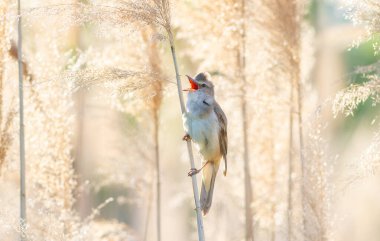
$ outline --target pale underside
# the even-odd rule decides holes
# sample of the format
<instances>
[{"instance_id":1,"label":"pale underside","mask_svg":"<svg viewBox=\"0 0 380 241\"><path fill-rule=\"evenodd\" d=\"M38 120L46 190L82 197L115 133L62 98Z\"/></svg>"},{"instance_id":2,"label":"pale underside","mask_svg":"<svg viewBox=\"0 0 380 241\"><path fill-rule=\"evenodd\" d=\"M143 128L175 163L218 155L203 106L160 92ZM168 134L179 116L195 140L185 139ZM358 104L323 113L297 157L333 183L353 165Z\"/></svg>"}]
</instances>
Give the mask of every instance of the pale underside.
<instances>
[{"instance_id":1,"label":"pale underside","mask_svg":"<svg viewBox=\"0 0 380 241\"><path fill-rule=\"evenodd\" d=\"M219 143L219 128L218 119L214 111L211 111L210 114L202 118L199 118L189 113L185 121L185 130L191 137L203 159L202 162L211 161L215 162L219 162L221 158L220 148Z\"/></svg>"},{"instance_id":2,"label":"pale underside","mask_svg":"<svg viewBox=\"0 0 380 241\"><path fill-rule=\"evenodd\" d=\"M202 157L202 166L208 161L213 162L214 164L215 171L217 171L219 167L220 160L222 156L220 151L219 140L219 126L217 117L214 111L211 111L210 114L203 118L198 118L188 113L185 119L185 130L191 137L195 145ZM212 176L212 169L206 168L203 171L203 176ZM204 179L206 189L209 190L210 184L211 179Z\"/></svg>"}]
</instances>

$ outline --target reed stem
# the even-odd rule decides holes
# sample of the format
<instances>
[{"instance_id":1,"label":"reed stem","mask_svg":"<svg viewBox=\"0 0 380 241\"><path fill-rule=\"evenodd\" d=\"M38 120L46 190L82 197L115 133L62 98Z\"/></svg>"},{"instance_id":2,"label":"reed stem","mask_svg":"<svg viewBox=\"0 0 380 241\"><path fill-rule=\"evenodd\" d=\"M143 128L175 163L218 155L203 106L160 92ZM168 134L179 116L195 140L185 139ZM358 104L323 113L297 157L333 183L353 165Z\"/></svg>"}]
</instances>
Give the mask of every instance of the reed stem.
<instances>
[{"instance_id":1,"label":"reed stem","mask_svg":"<svg viewBox=\"0 0 380 241\"><path fill-rule=\"evenodd\" d=\"M205 241L204 233L203 218L201 212L201 210L199 198L199 194L197 182L196 175L194 175L190 178L192 178L192 182L194 198L196 209L197 219L198 237L199 241ZM182 87L179 73L176 55L173 36L173 35L169 28L169 30L167 30L169 36L169 40L170 44L172 57L176 75L177 87L180 102L181 110L182 114L187 112L186 111L182 92ZM194 159L191 142L189 139L187 142L187 146L188 152L191 168L195 168Z\"/></svg>"},{"instance_id":2,"label":"reed stem","mask_svg":"<svg viewBox=\"0 0 380 241\"><path fill-rule=\"evenodd\" d=\"M253 217L251 205L253 200L252 189L251 176L249 160L248 137L247 105L246 96L247 81L246 74L246 37L246 26L245 22L246 18L245 13L246 4L245 0L242 0L241 4L241 17L243 21L241 32L241 46L238 51L239 74L242 81L241 90L242 93L241 98L241 104L243 135L243 142L244 174L245 214L245 241L254 241Z\"/></svg>"},{"instance_id":3,"label":"reed stem","mask_svg":"<svg viewBox=\"0 0 380 241\"><path fill-rule=\"evenodd\" d=\"M156 222L157 226L157 241L161 241L161 189L160 168L159 147L159 132L158 134L159 128L159 122L158 111L157 109L154 113L154 146L155 152L156 172L156 184L157 194L156 198L157 218Z\"/></svg>"},{"instance_id":4,"label":"reed stem","mask_svg":"<svg viewBox=\"0 0 380 241\"><path fill-rule=\"evenodd\" d=\"M26 214L26 204L25 181L25 146L24 123L24 107L23 100L24 102L23 85L23 72L22 49L22 32L21 28L22 24L21 9L21 5L20 0L18 0L18 5L17 9L18 17L18 47L17 45L18 53L18 70L19 92L19 122L20 126L19 127L20 131L19 135L20 147L20 226L21 230L20 235L20 240L23 241L25 240Z\"/></svg>"}]
</instances>

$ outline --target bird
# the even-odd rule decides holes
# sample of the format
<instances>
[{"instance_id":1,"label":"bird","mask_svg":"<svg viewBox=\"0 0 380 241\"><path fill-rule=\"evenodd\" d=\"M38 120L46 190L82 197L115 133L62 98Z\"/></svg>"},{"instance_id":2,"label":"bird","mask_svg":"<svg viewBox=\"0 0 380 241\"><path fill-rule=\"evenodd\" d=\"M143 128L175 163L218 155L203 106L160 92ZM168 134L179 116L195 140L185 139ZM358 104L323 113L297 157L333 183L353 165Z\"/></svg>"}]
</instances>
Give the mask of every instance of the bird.
<instances>
[{"instance_id":1,"label":"bird","mask_svg":"<svg viewBox=\"0 0 380 241\"><path fill-rule=\"evenodd\" d=\"M227 119L225 114L220 106L215 99L214 88L210 75L206 72L197 74L195 78L187 76L190 83L190 88L183 90L188 92L186 106L186 111L183 116L184 129L186 133L182 140L188 141L192 140L199 152L202 160L202 167L199 169L192 168L187 175L192 176L202 171L202 184L200 198L200 204L203 215L206 215L209 211L211 206L215 183L216 178L221 159L224 158L224 177L227 173L227 149L228 145L227 130Z\"/></svg>"}]
</instances>

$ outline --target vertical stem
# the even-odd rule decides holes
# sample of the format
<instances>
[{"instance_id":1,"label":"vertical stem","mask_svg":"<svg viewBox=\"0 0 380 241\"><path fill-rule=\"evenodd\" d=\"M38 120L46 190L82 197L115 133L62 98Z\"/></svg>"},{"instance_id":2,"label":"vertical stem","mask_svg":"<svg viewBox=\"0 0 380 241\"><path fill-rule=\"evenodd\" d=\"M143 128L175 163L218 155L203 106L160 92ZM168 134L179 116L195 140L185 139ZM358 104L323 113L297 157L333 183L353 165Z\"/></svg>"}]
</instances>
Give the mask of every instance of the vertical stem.
<instances>
[{"instance_id":1,"label":"vertical stem","mask_svg":"<svg viewBox=\"0 0 380 241\"><path fill-rule=\"evenodd\" d=\"M244 159L244 169L245 191L245 226L246 224L245 233L245 240L247 241L254 240L253 232L252 211L251 207L252 199L252 189L250 169L249 160L248 146L247 135L247 119L246 102L244 98L242 105L243 123L243 137Z\"/></svg>"},{"instance_id":2,"label":"vertical stem","mask_svg":"<svg viewBox=\"0 0 380 241\"><path fill-rule=\"evenodd\" d=\"M246 67L245 48L246 35L245 16L245 0L242 0L241 13L241 18L243 19L241 35L241 47L238 51L239 73L241 76L242 81L241 90L242 95L241 98L241 105L242 119L243 133L244 171L245 203L245 241L254 241L253 229L253 225L252 218L253 218L251 206L252 202L252 189L250 168L249 161L248 138L247 129L248 131L247 118L246 91L247 85L246 75L245 71Z\"/></svg>"},{"instance_id":3,"label":"vertical stem","mask_svg":"<svg viewBox=\"0 0 380 241\"><path fill-rule=\"evenodd\" d=\"M274 154L275 150L274 149L274 142L275 142L273 137L275 136L274 129L274 112L273 108L269 105L269 122L270 126L268 128L271 132L271 136L269 144L270 153L272 154L271 157L271 169L270 173L271 179L271 195L275 197L276 185L276 160ZM271 231L270 238L271 241L275 241L276 239L276 223L275 219L276 209L276 201L274 200L270 200L271 205L272 219L272 227L270 231Z\"/></svg>"},{"instance_id":4,"label":"vertical stem","mask_svg":"<svg viewBox=\"0 0 380 241\"><path fill-rule=\"evenodd\" d=\"M296 86L297 98L298 117L297 122L298 120L299 134L300 157L301 171L301 187L302 195L301 199L302 203L303 223L303 229L305 232L306 226L306 201L305 194L306 196L305 183L305 161L303 152L304 150L303 131L302 110L302 101L301 86L299 72L299 66L297 66Z\"/></svg>"},{"instance_id":5,"label":"vertical stem","mask_svg":"<svg viewBox=\"0 0 380 241\"><path fill-rule=\"evenodd\" d=\"M144 40L148 45L147 49L147 53L149 58L150 70L160 76L156 80L152 85L152 87L156 93L155 94L151 101L151 107L153 123L153 134L154 150L156 169L155 167L156 175L156 187L157 192L156 199L156 206L157 210L156 213L157 235L157 240L161 241L161 182L160 180L161 176L160 167L159 136L159 119L160 107L162 100L163 83L161 69L159 65L161 62L159 56L157 42L149 40L148 36L149 32L147 31L142 31L142 35ZM152 27L152 32L156 32L156 28Z\"/></svg>"},{"instance_id":6,"label":"vertical stem","mask_svg":"<svg viewBox=\"0 0 380 241\"><path fill-rule=\"evenodd\" d=\"M157 197L156 201L157 215L157 241L161 241L161 191L160 187L161 183L160 178L160 168L159 147L159 142L158 129L159 121L158 114L158 110L157 108L154 112L153 116L154 122L154 143L156 167L156 181Z\"/></svg>"},{"instance_id":7,"label":"vertical stem","mask_svg":"<svg viewBox=\"0 0 380 241\"><path fill-rule=\"evenodd\" d=\"M300 170L300 176L301 206L301 211L302 225L299 229L303 230L302 234L303 234L305 240L306 220L307 216L306 215L306 197L305 174L305 168L304 145L303 135L302 104L302 91L301 84L300 61L300 45L301 41L300 30L300 22L302 18L299 18L300 9L303 9L302 1L295 1L291 3L289 11L294 14L289 15L290 21L293 26L293 33L288 36L290 43L293 43L292 49L294 50L290 52L291 58L290 66L293 68L291 72L292 84L295 92L293 95L294 101L296 101L297 111L297 115L296 119L298 127L298 137L299 148Z\"/></svg>"},{"instance_id":8,"label":"vertical stem","mask_svg":"<svg viewBox=\"0 0 380 241\"><path fill-rule=\"evenodd\" d=\"M289 147L288 168L288 241L292 241L292 221L293 207L292 203L293 197L293 183L292 181L293 165L293 115L294 110L293 103L294 93L293 80L291 80L290 83L290 95L289 102L290 100L289 127Z\"/></svg>"},{"instance_id":9,"label":"vertical stem","mask_svg":"<svg viewBox=\"0 0 380 241\"><path fill-rule=\"evenodd\" d=\"M194 175L190 178L192 178L192 182L194 198L196 209L197 219L198 235L199 241L205 241L204 232L203 221L203 217L202 217L200 204L199 197L199 193L197 183L196 175ZM172 56L173 61L176 75L177 87L180 103L181 110L182 114L187 112L186 111L182 93L182 87L179 73L176 55L175 50L173 35L170 29L168 28L167 30L169 38ZM188 152L191 168L195 168L193 153L192 149L191 140L187 141L187 146Z\"/></svg>"},{"instance_id":10,"label":"vertical stem","mask_svg":"<svg viewBox=\"0 0 380 241\"><path fill-rule=\"evenodd\" d=\"M22 50L22 34L21 25L22 21L21 16L21 5L20 0L18 0L18 10L17 8L18 16L18 68L19 90L19 103L20 125L20 135L19 133L20 143L20 228L21 226L20 239L21 241L25 240L25 235L24 235L26 223L26 205L25 182L25 148L24 125L24 118L23 95L23 73Z\"/></svg>"},{"instance_id":11,"label":"vertical stem","mask_svg":"<svg viewBox=\"0 0 380 241\"><path fill-rule=\"evenodd\" d=\"M74 97L76 113L76 129L74 154L74 158L73 167L75 172L78 173L78 183L84 183L89 171L86 165L86 155L84 154L87 147L85 144L86 142L86 128L85 123L87 115L86 110L86 94L86 90L79 88L77 92L75 92ZM92 203L88 193L84 192L77 198L76 204L79 214L81 218L85 218L91 210L90 209ZM77 49L78 48L83 50L84 48L81 42L82 31L82 27L78 26L71 27L71 36L70 45L74 51L74 54L77 58L80 54ZM78 17L80 11L79 8L80 0L70 0L73 4L73 8L72 17L74 19ZM76 187L79 188L80 184Z\"/></svg>"},{"instance_id":12,"label":"vertical stem","mask_svg":"<svg viewBox=\"0 0 380 241\"><path fill-rule=\"evenodd\" d=\"M145 223L144 232L143 241L146 241L147 239L148 232L149 228L149 224L151 212L152 203L152 199L154 187L154 183L151 184L153 184L151 190L149 194L148 201L148 205L146 218Z\"/></svg>"}]
</instances>

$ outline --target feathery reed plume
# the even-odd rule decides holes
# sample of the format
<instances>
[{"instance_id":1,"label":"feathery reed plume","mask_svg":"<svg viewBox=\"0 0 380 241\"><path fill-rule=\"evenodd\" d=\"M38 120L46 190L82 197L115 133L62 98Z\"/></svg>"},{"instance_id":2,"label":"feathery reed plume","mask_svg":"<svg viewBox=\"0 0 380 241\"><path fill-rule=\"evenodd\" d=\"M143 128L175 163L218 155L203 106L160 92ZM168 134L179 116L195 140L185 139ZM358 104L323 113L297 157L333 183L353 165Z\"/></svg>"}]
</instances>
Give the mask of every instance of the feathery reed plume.
<instances>
[{"instance_id":1,"label":"feathery reed plume","mask_svg":"<svg viewBox=\"0 0 380 241\"><path fill-rule=\"evenodd\" d=\"M368 191L372 193L376 192L376 187L372 186L373 181L378 181L379 173L379 147L380 143L379 126L376 122L377 117L370 122L374 129L374 134L371 134L372 138L360 154L360 156L353 159L347 164L348 172L342 183L342 187L344 194L341 201L344 205L351 205L363 199L366 207L357 212L346 212L343 210L339 210L345 218L343 225L343 230L339 230L338 235L341 240L346 240L349 235L358 232L352 240L364 240L370 237L378 238L378 233L372 233L368 236L368 230L359 231L363 226L355 227L352 232L351 226L352 219L359 219L368 209L371 214L375 213L369 204L367 198L369 198L367 193ZM354 117L360 115L359 109L362 104L369 101L374 108L380 101L379 62L371 65L357 68L353 74L359 74L368 79L364 82L359 84L351 84L347 87L337 93L332 103L332 110L335 118L341 115ZM370 220L368 226L370 230L374 224L374 220L372 216L366 218ZM329 235L337 235L330 232ZM355 199L360 196L359 200ZM359 220L358 224L361 225Z\"/></svg>"},{"instance_id":2,"label":"feathery reed plume","mask_svg":"<svg viewBox=\"0 0 380 241\"><path fill-rule=\"evenodd\" d=\"M380 160L378 152L380 145L380 131L375 132L370 144L366 150L362 154L358 160L354 160L356 161L350 165L350 168L355 171L351 174L346 183L346 187L353 186L353 184L357 183L361 181L366 178L374 177L379 175L380 168Z\"/></svg>"},{"instance_id":3,"label":"feathery reed plume","mask_svg":"<svg viewBox=\"0 0 380 241\"><path fill-rule=\"evenodd\" d=\"M29 117L25 128L31 128L40 135L36 136L28 135L26 139L31 148L28 154L31 161L27 163L27 167L33 174L28 179L29 201L28 206L30 210L29 223L26 230L21 229L20 233L25 232L30 240L38 240L42 237L53 240L73 239L78 240L84 240L87 227L95 223L92 216L88 217L86 223L80 223L78 214L72 209L75 201L74 192L76 183L71 155L71 130L72 123L71 108L72 104L70 93L66 82L61 87L56 81L40 82L31 82L26 95L29 104L26 108ZM38 52L48 55L52 53L54 61L45 66L37 58L30 58L28 62L22 60L22 65L28 67L30 63L36 68L34 76L29 68L24 68L23 74L26 79L56 78L60 72L60 68L54 68L67 63L57 56L58 52L49 50L45 52ZM113 234L113 238L120 237L118 240L126 240L121 236L130 233L119 228L120 236ZM10 49L10 56L14 58L19 54L17 49Z\"/></svg>"},{"instance_id":4,"label":"feathery reed plume","mask_svg":"<svg viewBox=\"0 0 380 241\"><path fill-rule=\"evenodd\" d=\"M374 103L379 103L379 84L378 84L380 73L380 61L379 61L368 66L360 67L355 70L355 74L361 74L369 80L361 84L352 84L344 90L337 93L333 105L333 110L335 117L340 111L346 115L353 115L353 112L359 104L371 97ZM380 32L380 3L372 0L362 0L364 1L352 0L354 1L342 2L342 3L346 8L346 17L352 20L355 25L363 26L366 30L366 34L365 38L374 40L373 45L376 54L378 54L380 50L380 42L376 37ZM356 40L356 45L358 45L362 39Z\"/></svg>"},{"instance_id":5,"label":"feathery reed plume","mask_svg":"<svg viewBox=\"0 0 380 241\"><path fill-rule=\"evenodd\" d=\"M366 35L357 40L356 44L360 43L364 39L371 39L375 40L373 45L377 54L380 50L380 42L375 38L375 34L380 33L380 2L373 0L353 0L351 1L342 1L342 3L346 8L347 12L346 13L346 17L352 20L355 25L365 26L364 27L366 30Z\"/></svg>"},{"instance_id":6,"label":"feathery reed plume","mask_svg":"<svg viewBox=\"0 0 380 241\"><path fill-rule=\"evenodd\" d=\"M30 196L34 203L43 207L44 211L50 214L43 218L39 217L39 221L34 220L36 211L34 209L30 218L32 224L28 225L26 232L30 238L42 235L46 237L56 238L60 236L65 237L71 237L80 226L77 222L77 216L72 209L75 201L73 193L76 183L72 167L73 160L70 156L70 134L69 130L71 123L71 118L68 118L71 105L62 98L66 94L56 87L51 86L36 88L32 83L34 76L29 67L29 62L25 62L25 57L22 62L24 78L29 80L31 84L28 98L30 105L27 107L33 109L32 114L30 113L27 126L34 125L38 122L43 123L43 127L36 125L34 131L38 131L38 128L42 128L41 133L46 133L46 136L40 136L49 140L49 143L38 147L32 145L32 149L29 154L31 158L28 166L32 171L34 175L28 178L32 195ZM47 232L43 231L46 225L58 216L59 222L54 225L57 225L53 231ZM54 89L60 92L60 99L57 95L51 96L47 96L44 91L49 90L53 92ZM11 57L15 58L18 54L18 49L14 49L10 51ZM27 138L27 142L31 139L33 144L38 138ZM62 114L58 116L55 116L57 112Z\"/></svg>"},{"instance_id":7,"label":"feathery reed plume","mask_svg":"<svg viewBox=\"0 0 380 241\"><path fill-rule=\"evenodd\" d=\"M277 150L274 149L272 154L268 153L268 158L275 159L277 155L288 156L288 163L284 166L285 162L273 162L276 167L275 179L271 181L272 185L278 180L282 169L287 169L287 173L283 174L288 176L284 182L287 183L285 190L281 189L273 189L272 195L276 192L281 192L287 198L276 200L271 204L277 206L271 210L273 216L275 211L287 215L288 225L287 235L289 240L298 239L297 235L304 235L305 233L301 231L305 225L294 221L305 220L304 212L299 210L298 205L306 209L306 202L303 197L303 191L299 192L298 188L304 189L303 178L304 152L302 121L302 96L300 64L300 40L302 8L303 1L282 1L262 0L253 5L260 14L253 16L256 33L255 39L264 45L253 44L257 57L253 57L257 67L255 78L257 82L255 86L258 90L266 88L271 92L266 92L272 99L267 107L267 110L263 118L267 118L271 120L282 118L288 119L288 125L290 130L284 131L278 128L277 123L271 127L278 131L271 132L275 135L267 139L269 147L271 142L276 146L280 138L285 138L283 143L287 143L287 146ZM277 103L282 102L282 108L290 110L286 115L277 111L278 106L274 107L271 103L273 101ZM286 200L288 211L279 210L282 200ZM299 174L301 182L300 186L295 183L293 178L295 174ZM274 82L272 84L278 86L277 88L270 87L262 81ZM270 231L276 233L276 224ZM265 135L259 130L256 134L261 135ZM292 155L296 150L299 155ZM296 110L297 116L293 115ZM259 71L266 73L262 75ZM298 141L293 140L295 136ZM272 217L272 222L276 222ZM295 161L299 159L299 163ZM299 197L303 201L298 200Z\"/></svg>"},{"instance_id":8,"label":"feathery reed plume","mask_svg":"<svg viewBox=\"0 0 380 241\"><path fill-rule=\"evenodd\" d=\"M63 232L57 227L61 224L57 224L56 230L50 233L46 233L42 231L46 237L54 237L62 235L70 236L73 232L74 222L76 216L71 210L74 202L73 193L75 182L73 176L71 159L67 156L69 152L68 147L67 129L62 128L63 122L61 119L53 117L51 110L59 112L62 109L51 108L45 102L42 95L34 85L30 85L30 92L28 96L30 105L28 107L34 108L33 114L30 115L31 118L27 121L27 126L34 122L41 122L46 123L45 127L50 127L54 129L47 131L53 135L45 138L50 141L50 146L43 146L42 150L38 148L34 147L30 154L31 160L28 164L28 168L33 170L34 175L28 179L31 186L27 189L32 189L30 198L34 203L38 203L50 214L43 218L39 217L39 222L34 221L35 211L32 207L31 217L30 219L32 223L28 225L26 230L21 230L21 235L27 234L28 238L38 237L40 231L44 229L44 226L58 215L60 219L65 221L63 225ZM24 78L29 80L32 84L33 75L24 57L22 61ZM11 48L9 52L11 57L16 59L18 55L18 49ZM54 205L59 205L61 210L58 211L54 209ZM62 184L58 183L53 180L62 180ZM64 106L67 103L59 100ZM64 220L69 220L73 218L69 223ZM67 115L61 115L66 119ZM37 139L32 138L33 142ZM38 160L36 164L34 160ZM41 210L36 211L41 213ZM54 122L56 126L52 125ZM54 141L52 137L56 138Z\"/></svg>"},{"instance_id":9,"label":"feathery reed plume","mask_svg":"<svg viewBox=\"0 0 380 241\"><path fill-rule=\"evenodd\" d=\"M375 104L380 102L380 80L379 75L375 74L367 74L366 77L369 80L361 84L352 84L337 93L333 102L333 112L335 117L340 113L346 114L344 116L354 115L354 111L359 105L365 101L370 98L373 102Z\"/></svg>"},{"instance_id":10,"label":"feathery reed plume","mask_svg":"<svg viewBox=\"0 0 380 241\"><path fill-rule=\"evenodd\" d=\"M307 121L305 127L305 147L304 152L305 160L307 164L304 170L304 177L305 175L304 183L307 187L304 191L305 198L307 201L307 207L305 217L307 217L306 223L308 224L305 228L305 238L308 240L328 240L328 229L331 222L328 218L328 208L330 201L330 190L333 190L328 184L328 179L331 172L331 165L328 165L328 161L332 162L335 159L327 155L327 142L324 137L328 125L322 117L322 111L320 108L312 118L313 119ZM331 230L330 235L335 231Z\"/></svg>"},{"instance_id":11,"label":"feathery reed plume","mask_svg":"<svg viewBox=\"0 0 380 241\"><path fill-rule=\"evenodd\" d=\"M136 29L149 25L162 27L166 29L169 26L165 15L169 6L168 4L159 0L126 0L118 1L114 0L106 1L97 0L89 3L81 3L61 4L49 5L27 9L23 15L27 17L50 16L54 16L58 14L66 20L64 28L67 28L74 25L76 26L88 23L98 24L99 27L110 27L108 26L124 28L125 30L132 26Z\"/></svg>"},{"instance_id":12,"label":"feathery reed plume","mask_svg":"<svg viewBox=\"0 0 380 241\"><path fill-rule=\"evenodd\" d=\"M75 80L72 91L76 91L78 88L82 88L89 89L98 86L109 88L113 90L117 90L120 94L118 95L133 92L138 92L151 86L155 82L156 78L156 74L151 72L143 71L132 71L111 67L95 68L87 67L87 68L74 71L70 71L65 75L65 79L70 80Z\"/></svg>"},{"instance_id":13,"label":"feathery reed plume","mask_svg":"<svg viewBox=\"0 0 380 241\"><path fill-rule=\"evenodd\" d=\"M30 204L31 208L30 223L27 230L28 238L34 239L48 238L52 240L63 240L70 239L77 240L100 239L100 237L112 237L116 240L132 240L130 229L118 227L122 224L115 221L110 222L105 221L104 230L99 226L96 233L89 233L88 229L97 224L95 218L103 207L113 200L108 199L94 210L91 215L81 222L78 214L73 208L75 201L74 191L77 185L73 167L73 159L71 153L72 147L71 143L73 131L69 131L73 124L71 87L69 82L63 82L62 86L58 81L50 81L43 85L31 85L29 98L28 113L30 117L26 126L41 134L37 137L33 136L27 137L28 143L31 148L28 154L31 161L27 164L34 175L28 178L30 184L30 199L34 201ZM37 59L31 58L29 63L36 68L34 75L36 79L43 79L44 75L51 78L56 78L61 72L60 68L53 68L61 64L68 65L58 57L59 53L50 49L46 52L55 57L48 56L57 61L46 66L36 64ZM110 232L119 232L119 234L110 234Z\"/></svg>"},{"instance_id":14,"label":"feathery reed plume","mask_svg":"<svg viewBox=\"0 0 380 241\"><path fill-rule=\"evenodd\" d=\"M357 67L353 74L358 74L366 78L365 82L358 84L354 83L337 92L332 103L332 110L335 118L340 114L342 114L346 117L355 115L360 105L367 101L371 102L374 108L380 101L380 61L370 64L372 65ZM351 165L354 172L348 179L346 187L358 181L377 173L378 162L377 153L379 142L379 132L377 130L369 146L363 153L359 160L355 160L355 163ZM373 120L371 124L374 124L376 120Z\"/></svg>"},{"instance_id":15,"label":"feathery reed plume","mask_svg":"<svg viewBox=\"0 0 380 241\"><path fill-rule=\"evenodd\" d=\"M146 70L138 71L129 71L120 69L103 67L102 69L89 67L68 73L67 78L76 81L74 86L82 88L88 88L96 86L106 87L118 91L115 94L118 98L133 94L144 102L144 110L148 110L151 119L153 123L152 130L153 147L156 173L156 185L157 195L156 199L157 217L157 239L161 240L161 179L160 174L159 129L160 109L163 95L164 87L167 81L162 72L159 50L158 40L150 37L157 35L156 26L152 25L144 28L141 32L141 38L144 48L144 53L139 57L139 61L147 65ZM147 206L151 207L149 201ZM142 63L135 63L136 66Z\"/></svg>"}]
</instances>

